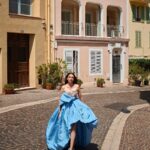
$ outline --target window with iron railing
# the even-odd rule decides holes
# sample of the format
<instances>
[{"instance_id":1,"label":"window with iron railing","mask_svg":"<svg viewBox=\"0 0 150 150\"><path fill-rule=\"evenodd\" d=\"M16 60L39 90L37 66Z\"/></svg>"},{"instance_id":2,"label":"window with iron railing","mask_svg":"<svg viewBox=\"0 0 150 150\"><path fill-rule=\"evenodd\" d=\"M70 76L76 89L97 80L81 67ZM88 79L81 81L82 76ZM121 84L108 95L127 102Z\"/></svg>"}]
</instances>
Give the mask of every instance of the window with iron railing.
<instances>
[{"instance_id":1,"label":"window with iron railing","mask_svg":"<svg viewBox=\"0 0 150 150\"><path fill-rule=\"evenodd\" d=\"M145 7L144 6L140 6L132 5L132 20L135 21L140 22L144 22L145 18Z\"/></svg>"},{"instance_id":2,"label":"window with iron railing","mask_svg":"<svg viewBox=\"0 0 150 150\"><path fill-rule=\"evenodd\" d=\"M123 29L124 31L123 26L115 25L107 25L107 36L110 37L122 37L123 35Z\"/></svg>"},{"instance_id":3,"label":"window with iron railing","mask_svg":"<svg viewBox=\"0 0 150 150\"><path fill-rule=\"evenodd\" d=\"M62 26L61 24L62 28L62 31L61 31L63 35L79 35L79 23L78 22L74 22L73 20L72 11L70 10L63 10L62 13Z\"/></svg>"},{"instance_id":4,"label":"window with iron railing","mask_svg":"<svg viewBox=\"0 0 150 150\"><path fill-rule=\"evenodd\" d=\"M33 0L9 0L9 13L19 14L20 16L20 14L25 15L31 15L32 1Z\"/></svg>"}]
</instances>

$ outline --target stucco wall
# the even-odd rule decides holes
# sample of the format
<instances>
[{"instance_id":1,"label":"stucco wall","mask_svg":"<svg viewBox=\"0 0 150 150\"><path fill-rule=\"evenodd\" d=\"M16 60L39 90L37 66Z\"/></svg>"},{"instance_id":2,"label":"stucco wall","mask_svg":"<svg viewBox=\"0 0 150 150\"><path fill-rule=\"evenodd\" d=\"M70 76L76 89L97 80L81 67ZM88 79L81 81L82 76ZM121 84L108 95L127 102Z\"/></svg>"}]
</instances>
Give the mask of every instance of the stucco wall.
<instances>
[{"instance_id":1,"label":"stucco wall","mask_svg":"<svg viewBox=\"0 0 150 150\"><path fill-rule=\"evenodd\" d=\"M45 3L39 1L40 3L35 4L35 0L33 4L33 15L32 17L28 16L18 15L9 14L9 5L8 0L2 0L0 3L1 3L0 8L0 46L1 50L0 55L0 93L2 92L2 88L5 83L7 83L7 32L16 33L30 34L30 43L29 41L30 48L30 52L29 65L30 63L29 72L29 77L30 83L29 83L31 87L35 87L37 85L36 74L35 66L46 62L47 60L46 41L46 34L44 28L43 30L42 20L45 16Z\"/></svg>"},{"instance_id":2,"label":"stucco wall","mask_svg":"<svg viewBox=\"0 0 150 150\"><path fill-rule=\"evenodd\" d=\"M150 36L149 38L150 30L150 23L145 22L147 21L142 22L138 22L132 21L132 12L131 5L130 2L128 7L129 9L129 36L130 40L129 45L129 54L130 56L141 57L148 56L150 59ZM142 47L140 48L136 48L135 39L135 31L141 31ZM150 4L149 5L150 7Z\"/></svg>"}]
</instances>

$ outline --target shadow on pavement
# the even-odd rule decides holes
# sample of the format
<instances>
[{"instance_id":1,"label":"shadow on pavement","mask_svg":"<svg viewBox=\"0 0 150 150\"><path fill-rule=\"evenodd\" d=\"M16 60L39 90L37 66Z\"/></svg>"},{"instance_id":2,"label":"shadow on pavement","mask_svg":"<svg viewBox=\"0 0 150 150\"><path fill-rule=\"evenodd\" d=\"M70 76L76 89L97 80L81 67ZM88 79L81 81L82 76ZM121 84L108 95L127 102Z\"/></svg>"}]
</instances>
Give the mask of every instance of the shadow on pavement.
<instances>
[{"instance_id":1,"label":"shadow on pavement","mask_svg":"<svg viewBox=\"0 0 150 150\"><path fill-rule=\"evenodd\" d=\"M118 111L127 112L127 109L126 108L131 105L131 103L127 103L117 102L118 103L114 103L107 105L103 106L106 108L112 109Z\"/></svg>"},{"instance_id":2,"label":"shadow on pavement","mask_svg":"<svg viewBox=\"0 0 150 150\"><path fill-rule=\"evenodd\" d=\"M91 143L85 148L80 148L82 147L78 148L75 148L75 150L99 150L98 147L98 145L93 143ZM69 146L68 147L63 150L68 150ZM49 150L49 149L48 148L48 150Z\"/></svg>"},{"instance_id":3,"label":"shadow on pavement","mask_svg":"<svg viewBox=\"0 0 150 150\"><path fill-rule=\"evenodd\" d=\"M149 103L150 103L150 91L140 91L140 99L145 100Z\"/></svg>"},{"instance_id":4,"label":"shadow on pavement","mask_svg":"<svg viewBox=\"0 0 150 150\"><path fill-rule=\"evenodd\" d=\"M99 150L98 147L98 145L93 143L90 143L86 148L85 150Z\"/></svg>"}]
</instances>

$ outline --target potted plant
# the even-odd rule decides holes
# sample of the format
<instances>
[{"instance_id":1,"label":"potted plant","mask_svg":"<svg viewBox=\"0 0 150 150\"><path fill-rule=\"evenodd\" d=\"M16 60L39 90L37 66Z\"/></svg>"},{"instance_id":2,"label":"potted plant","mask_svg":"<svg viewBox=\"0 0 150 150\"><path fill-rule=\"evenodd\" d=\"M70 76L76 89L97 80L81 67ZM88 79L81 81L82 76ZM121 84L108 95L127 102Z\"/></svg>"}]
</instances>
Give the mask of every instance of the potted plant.
<instances>
[{"instance_id":1,"label":"potted plant","mask_svg":"<svg viewBox=\"0 0 150 150\"><path fill-rule=\"evenodd\" d=\"M53 82L51 76L49 75L46 81L46 89L50 90L53 89L54 85L53 87Z\"/></svg>"},{"instance_id":2,"label":"potted plant","mask_svg":"<svg viewBox=\"0 0 150 150\"><path fill-rule=\"evenodd\" d=\"M148 79L144 79L144 85L149 85L149 80Z\"/></svg>"},{"instance_id":3,"label":"potted plant","mask_svg":"<svg viewBox=\"0 0 150 150\"><path fill-rule=\"evenodd\" d=\"M46 64L41 64L43 65L36 66L38 77L39 84L41 84L43 88L46 88L46 82L48 74L48 68Z\"/></svg>"},{"instance_id":4,"label":"potted plant","mask_svg":"<svg viewBox=\"0 0 150 150\"><path fill-rule=\"evenodd\" d=\"M14 83L9 83L5 84L3 89L5 94L15 94L15 90L14 89L18 87L18 85Z\"/></svg>"},{"instance_id":5,"label":"potted plant","mask_svg":"<svg viewBox=\"0 0 150 150\"><path fill-rule=\"evenodd\" d=\"M103 84L105 84L105 80L102 78L97 78L96 83L97 81L97 87L103 87Z\"/></svg>"},{"instance_id":6,"label":"potted plant","mask_svg":"<svg viewBox=\"0 0 150 150\"><path fill-rule=\"evenodd\" d=\"M133 79L130 81L134 80L133 81L132 85L139 86L141 86L141 84L144 74L144 69L137 64L133 64L129 66L129 74L131 78L129 79Z\"/></svg>"},{"instance_id":7,"label":"potted plant","mask_svg":"<svg viewBox=\"0 0 150 150\"><path fill-rule=\"evenodd\" d=\"M81 86L83 83L84 82L80 79L77 79L77 83L79 86L80 88Z\"/></svg>"},{"instance_id":8,"label":"potted plant","mask_svg":"<svg viewBox=\"0 0 150 150\"><path fill-rule=\"evenodd\" d=\"M135 80L135 86L141 86L141 81L142 80L139 79Z\"/></svg>"}]
</instances>

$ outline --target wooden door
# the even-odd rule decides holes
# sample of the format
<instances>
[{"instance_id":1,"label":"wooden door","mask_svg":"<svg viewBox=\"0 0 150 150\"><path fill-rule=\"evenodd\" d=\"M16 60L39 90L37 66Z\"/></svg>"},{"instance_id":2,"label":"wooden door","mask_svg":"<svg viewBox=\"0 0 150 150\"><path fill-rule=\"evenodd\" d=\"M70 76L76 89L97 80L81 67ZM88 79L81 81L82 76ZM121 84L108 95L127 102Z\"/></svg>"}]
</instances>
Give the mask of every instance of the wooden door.
<instances>
[{"instance_id":1,"label":"wooden door","mask_svg":"<svg viewBox=\"0 0 150 150\"><path fill-rule=\"evenodd\" d=\"M20 87L29 86L29 35L27 34L22 34L8 33L8 68L8 83L15 83L19 84Z\"/></svg>"}]
</instances>

